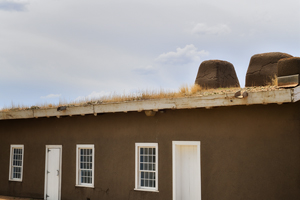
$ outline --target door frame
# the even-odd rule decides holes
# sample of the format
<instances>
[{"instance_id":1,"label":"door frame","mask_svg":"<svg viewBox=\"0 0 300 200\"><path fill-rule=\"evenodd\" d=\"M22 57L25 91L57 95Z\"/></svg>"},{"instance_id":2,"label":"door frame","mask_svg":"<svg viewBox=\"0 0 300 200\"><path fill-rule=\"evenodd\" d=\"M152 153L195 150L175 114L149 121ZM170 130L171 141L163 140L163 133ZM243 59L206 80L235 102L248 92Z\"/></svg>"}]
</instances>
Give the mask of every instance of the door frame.
<instances>
[{"instance_id":1,"label":"door frame","mask_svg":"<svg viewBox=\"0 0 300 200\"><path fill-rule=\"evenodd\" d=\"M45 175L44 192L44 199L48 199L46 198L48 177L47 178L48 162L48 154L47 154L49 149L58 149L60 150L59 157L59 188L58 192L59 196L58 200L61 200L61 185L62 169L62 145L46 145L45 158Z\"/></svg>"},{"instance_id":2,"label":"door frame","mask_svg":"<svg viewBox=\"0 0 300 200\"><path fill-rule=\"evenodd\" d=\"M201 162L200 155L201 157L200 150L200 141L172 141L172 177L173 183L172 188L173 192L172 190L173 197L171 198L174 200L176 200L176 178L175 180L176 172L176 146L181 146L185 145L192 146L196 146L197 148L197 164L199 167L200 189L200 199L198 200L201 200L202 196L201 198Z\"/></svg>"}]
</instances>

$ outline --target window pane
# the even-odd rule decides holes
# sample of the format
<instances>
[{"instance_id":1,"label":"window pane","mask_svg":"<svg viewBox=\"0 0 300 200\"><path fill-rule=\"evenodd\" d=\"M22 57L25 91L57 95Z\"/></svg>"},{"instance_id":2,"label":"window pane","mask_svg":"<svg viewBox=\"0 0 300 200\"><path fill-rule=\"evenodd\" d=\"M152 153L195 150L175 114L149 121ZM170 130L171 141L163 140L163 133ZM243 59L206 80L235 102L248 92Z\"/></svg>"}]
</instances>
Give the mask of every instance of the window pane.
<instances>
[{"instance_id":1,"label":"window pane","mask_svg":"<svg viewBox=\"0 0 300 200\"><path fill-rule=\"evenodd\" d=\"M143 152L143 148L140 148L140 153L142 156Z\"/></svg>"},{"instance_id":2,"label":"window pane","mask_svg":"<svg viewBox=\"0 0 300 200\"><path fill-rule=\"evenodd\" d=\"M153 187L153 181L151 180L149 180L149 187Z\"/></svg>"},{"instance_id":3,"label":"window pane","mask_svg":"<svg viewBox=\"0 0 300 200\"><path fill-rule=\"evenodd\" d=\"M151 179L155 178L153 176L154 173L149 173L149 178Z\"/></svg>"},{"instance_id":4,"label":"window pane","mask_svg":"<svg viewBox=\"0 0 300 200\"><path fill-rule=\"evenodd\" d=\"M141 178L144 178L144 172L141 172Z\"/></svg>"},{"instance_id":5,"label":"window pane","mask_svg":"<svg viewBox=\"0 0 300 200\"><path fill-rule=\"evenodd\" d=\"M145 148L145 153L143 154L148 154L148 148Z\"/></svg>"},{"instance_id":6,"label":"window pane","mask_svg":"<svg viewBox=\"0 0 300 200\"><path fill-rule=\"evenodd\" d=\"M147 170L152 170L152 164L149 164L149 169Z\"/></svg>"},{"instance_id":7,"label":"window pane","mask_svg":"<svg viewBox=\"0 0 300 200\"><path fill-rule=\"evenodd\" d=\"M144 186L144 180L141 180L141 186Z\"/></svg>"}]
</instances>

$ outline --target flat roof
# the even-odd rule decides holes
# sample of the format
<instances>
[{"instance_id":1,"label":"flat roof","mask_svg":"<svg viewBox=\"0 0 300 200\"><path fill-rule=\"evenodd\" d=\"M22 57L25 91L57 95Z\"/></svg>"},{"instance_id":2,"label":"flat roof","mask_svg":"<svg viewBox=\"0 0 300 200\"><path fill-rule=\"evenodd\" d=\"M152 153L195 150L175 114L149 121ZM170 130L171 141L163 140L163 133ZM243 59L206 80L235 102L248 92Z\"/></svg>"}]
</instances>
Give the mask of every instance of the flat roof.
<instances>
[{"instance_id":1,"label":"flat roof","mask_svg":"<svg viewBox=\"0 0 300 200\"><path fill-rule=\"evenodd\" d=\"M150 100L139 100L124 102L115 102L103 103L92 105L86 105L70 107L66 106L66 110L59 111L55 108L45 108L37 109L0 111L0 120L22 119L48 117L55 117L59 118L62 116L70 116L83 115L81 116L92 114L96 116L101 113L131 112L132 111L140 112L145 111L146 114L150 112L154 113L159 110L174 109L183 109L206 108L229 106L245 105L266 104L270 104L275 103L279 104L296 102L300 100L300 86L288 89L283 89L271 91L247 91L242 88L240 93L247 92L245 96L240 95L238 96L234 93L216 94L192 96L176 98L148 99Z\"/></svg>"}]
</instances>

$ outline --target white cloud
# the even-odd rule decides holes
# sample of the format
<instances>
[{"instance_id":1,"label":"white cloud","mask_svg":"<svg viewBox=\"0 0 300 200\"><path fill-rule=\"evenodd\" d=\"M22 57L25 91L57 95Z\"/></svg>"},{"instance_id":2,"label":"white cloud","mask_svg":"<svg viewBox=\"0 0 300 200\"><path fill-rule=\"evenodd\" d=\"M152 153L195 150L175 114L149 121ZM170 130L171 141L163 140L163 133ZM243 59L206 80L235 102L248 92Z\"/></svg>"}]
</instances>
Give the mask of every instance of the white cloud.
<instances>
[{"instance_id":1,"label":"white cloud","mask_svg":"<svg viewBox=\"0 0 300 200\"><path fill-rule=\"evenodd\" d=\"M195 61L199 61L201 56L206 56L210 53L204 50L198 51L196 47L192 44L189 45L187 45L183 48L177 48L175 52L172 52L164 53L158 56L156 60L157 61L164 64L186 64Z\"/></svg>"},{"instance_id":2,"label":"white cloud","mask_svg":"<svg viewBox=\"0 0 300 200\"><path fill-rule=\"evenodd\" d=\"M220 24L213 26L209 26L204 23L197 23L193 28L191 32L195 35L220 35L227 34L231 32L231 30L229 26L225 24Z\"/></svg>"},{"instance_id":3,"label":"white cloud","mask_svg":"<svg viewBox=\"0 0 300 200\"><path fill-rule=\"evenodd\" d=\"M29 3L25 0L0 0L0 10L11 11L25 11L26 9L26 5Z\"/></svg>"},{"instance_id":4,"label":"white cloud","mask_svg":"<svg viewBox=\"0 0 300 200\"><path fill-rule=\"evenodd\" d=\"M92 93L86 96L80 96L75 99L75 101L82 101L87 100L98 99L105 96L109 96L110 94L110 92L105 92L103 91L99 92L93 91Z\"/></svg>"},{"instance_id":5,"label":"white cloud","mask_svg":"<svg viewBox=\"0 0 300 200\"><path fill-rule=\"evenodd\" d=\"M57 98L61 96L61 94L50 94L46 96L42 96L39 98L46 99L53 98Z\"/></svg>"}]
</instances>

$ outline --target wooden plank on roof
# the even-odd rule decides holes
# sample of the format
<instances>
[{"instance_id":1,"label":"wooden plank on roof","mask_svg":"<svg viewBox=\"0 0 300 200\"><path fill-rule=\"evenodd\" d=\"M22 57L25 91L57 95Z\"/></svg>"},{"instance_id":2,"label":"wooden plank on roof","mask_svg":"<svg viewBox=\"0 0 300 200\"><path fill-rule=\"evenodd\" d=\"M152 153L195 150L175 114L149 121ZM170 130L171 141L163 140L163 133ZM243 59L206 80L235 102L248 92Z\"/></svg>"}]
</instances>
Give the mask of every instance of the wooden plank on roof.
<instances>
[{"instance_id":1,"label":"wooden plank on roof","mask_svg":"<svg viewBox=\"0 0 300 200\"><path fill-rule=\"evenodd\" d=\"M158 100L149 100L145 101L138 101L126 102L114 103L106 104L94 105L94 109L95 113L99 113L118 112L123 112L147 110L160 109L169 109L176 108L176 106L174 103L170 102L162 102Z\"/></svg>"},{"instance_id":2,"label":"wooden plank on roof","mask_svg":"<svg viewBox=\"0 0 300 200\"><path fill-rule=\"evenodd\" d=\"M8 119L20 119L27 118L31 118L35 117L33 115L33 110L21 110L17 111L12 111L6 112L2 112L2 116L0 115L1 119L0 117L1 120Z\"/></svg>"},{"instance_id":3,"label":"wooden plank on roof","mask_svg":"<svg viewBox=\"0 0 300 200\"><path fill-rule=\"evenodd\" d=\"M291 90L276 90L278 91L273 91L257 92L249 93L248 97L244 98L235 98L234 93L226 94L217 94L205 96L191 97L178 98L168 99L159 99L139 101L114 103L110 104L95 105L94 109L96 114L97 113L122 112L148 110L171 109L181 109L202 108L206 107L207 108L212 107L225 106L244 105L261 104L278 103L282 103L291 102Z\"/></svg>"},{"instance_id":4,"label":"wooden plank on roof","mask_svg":"<svg viewBox=\"0 0 300 200\"><path fill-rule=\"evenodd\" d=\"M57 116L74 115L92 114L93 114L93 106L91 105L87 106L71 107L67 107L67 109L62 111L57 111L57 109L56 108L46 109L40 109L34 110L34 117L48 117Z\"/></svg>"},{"instance_id":5,"label":"wooden plank on roof","mask_svg":"<svg viewBox=\"0 0 300 200\"><path fill-rule=\"evenodd\" d=\"M65 110L59 111L56 108L31 110L16 111L0 112L0 120L7 119L34 118L42 117L82 115L89 114L122 112L150 110L156 111L166 109L181 109L204 108L209 108L223 106L248 105L276 103L280 104L282 103L299 101L300 97L300 89L298 88L281 90L258 92L249 92L248 95L243 98L236 98L234 93L220 94L215 94L204 96L187 97L167 99L157 99L125 102L109 103L94 105L74 107L69 107Z\"/></svg>"},{"instance_id":6,"label":"wooden plank on roof","mask_svg":"<svg viewBox=\"0 0 300 200\"><path fill-rule=\"evenodd\" d=\"M292 90L294 90L293 101L294 102L296 102L300 100L300 86L297 87Z\"/></svg>"},{"instance_id":7,"label":"wooden plank on roof","mask_svg":"<svg viewBox=\"0 0 300 200\"><path fill-rule=\"evenodd\" d=\"M257 92L249 93L249 96L246 98L240 99L242 103L243 104L235 104L237 105L241 105L245 104L247 105L256 104L260 104L279 103L283 103L292 102L291 95L291 90L287 89L289 90L266 91L262 92Z\"/></svg>"}]
</instances>

